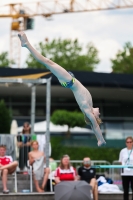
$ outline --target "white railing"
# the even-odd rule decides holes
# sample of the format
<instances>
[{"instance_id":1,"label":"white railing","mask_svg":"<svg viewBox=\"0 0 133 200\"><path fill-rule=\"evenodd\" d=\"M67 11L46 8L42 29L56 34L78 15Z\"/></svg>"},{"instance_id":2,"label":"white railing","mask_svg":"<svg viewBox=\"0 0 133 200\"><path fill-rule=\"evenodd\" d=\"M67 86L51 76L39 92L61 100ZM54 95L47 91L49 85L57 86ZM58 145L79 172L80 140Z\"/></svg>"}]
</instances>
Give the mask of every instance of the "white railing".
<instances>
[{"instance_id":1,"label":"white railing","mask_svg":"<svg viewBox=\"0 0 133 200\"><path fill-rule=\"evenodd\" d=\"M119 184L120 184L121 180L121 174L120 176L121 172L121 168L115 169L117 168L112 168L112 178L114 181L114 183ZM116 160L112 162L112 165L120 165L120 162L117 160Z\"/></svg>"}]
</instances>

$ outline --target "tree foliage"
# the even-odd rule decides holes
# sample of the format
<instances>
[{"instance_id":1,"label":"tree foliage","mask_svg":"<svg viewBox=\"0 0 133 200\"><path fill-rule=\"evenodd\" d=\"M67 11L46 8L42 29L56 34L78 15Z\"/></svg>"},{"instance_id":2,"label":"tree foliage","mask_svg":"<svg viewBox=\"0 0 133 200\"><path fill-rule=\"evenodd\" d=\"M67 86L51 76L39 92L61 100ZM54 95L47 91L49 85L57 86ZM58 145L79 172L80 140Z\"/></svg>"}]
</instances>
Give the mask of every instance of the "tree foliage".
<instances>
[{"instance_id":1,"label":"tree foliage","mask_svg":"<svg viewBox=\"0 0 133 200\"><path fill-rule=\"evenodd\" d=\"M0 133L10 133L11 118L11 114L10 110L6 107L4 100L1 100L0 103Z\"/></svg>"},{"instance_id":2,"label":"tree foliage","mask_svg":"<svg viewBox=\"0 0 133 200\"><path fill-rule=\"evenodd\" d=\"M0 67L8 67L9 65L15 63L13 61L9 60L8 56L8 52L2 52L0 55Z\"/></svg>"},{"instance_id":3,"label":"tree foliage","mask_svg":"<svg viewBox=\"0 0 133 200\"><path fill-rule=\"evenodd\" d=\"M73 111L73 112L65 110L58 110L54 111L51 117L51 120L54 124L59 125L68 125L68 130L69 132L69 128L77 126L82 127L86 126L85 125L85 123L83 115L81 112Z\"/></svg>"},{"instance_id":4,"label":"tree foliage","mask_svg":"<svg viewBox=\"0 0 133 200\"><path fill-rule=\"evenodd\" d=\"M92 43L87 44L86 49L86 53L83 53L83 49L82 44L81 46L76 38L74 41L73 41L69 39L62 40L60 39L54 39L54 40L50 42L49 41L42 43L44 42L40 42L36 47L37 50L44 56L50 59L61 66L67 70L78 70L89 71L93 71L95 67L99 62L98 56L98 52L97 50ZM32 55L30 53L26 61L28 68L44 68L44 66L34 59Z\"/></svg>"},{"instance_id":5,"label":"tree foliage","mask_svg":"<svg viewBox=\"0 0 133 200\"><path fill-rule=\"evenodd\" d=\"M132 75L133 71L133 47L130 42L129 42L125 44L123 51L120 51L120 49L116 55L116 58L115 59L111 59L112 64L112 68L113 72L118 73L131 73Z\"/></svg>"},{"instance_id":6,"label":"tree foliage","mask_svg":"<svg viewBox=\"0 0 133 200\"><path fill-rule=\"evenodd\" d=\"M118 160L120 151L122 149L110 148L104 148L106 147L100 148L84 147L78 146L80 147L73 147L61 145L61 143L56 143L56 145L55 147L52 143L52 149L53 149L52 153L52 157L56 160L56 159L59 160L63 155L68 154L70 156L71 160L83 160L84 157L88 156L92 159L90 160L105 160L110 162L111 164L114 160Z\"/></svg>"}]
</instances>

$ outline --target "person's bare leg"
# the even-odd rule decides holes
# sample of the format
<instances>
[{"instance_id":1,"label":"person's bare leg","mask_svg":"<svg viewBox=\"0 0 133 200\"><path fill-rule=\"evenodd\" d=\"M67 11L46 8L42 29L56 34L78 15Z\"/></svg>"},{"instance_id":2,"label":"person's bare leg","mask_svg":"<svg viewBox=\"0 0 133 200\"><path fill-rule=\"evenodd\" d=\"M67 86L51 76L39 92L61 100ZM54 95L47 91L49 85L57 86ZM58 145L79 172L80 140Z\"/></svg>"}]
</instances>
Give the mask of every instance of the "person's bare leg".
<instances>
[{"instance_id":1,"label":"person's bare leg","mask_svg":"<svg viewBox=\"0 0 133 200\"><path fill-rule=\"evenodd\" d=\"M12 166L12 167L8 169L8 173L11 174L15 172L17 166Z\"/></svg>"},{"instance_id":2,"label":"person's bare leg","mask_svg":"<svg viewBox=\"0 0 133 200\"><path fill-rule=\"evenodd\" d=\"M91 178L90 184L92 187L94 200L98 200L98 195L97 182L95 178L93 178L92 180Z\"/></svg>"},{"instance_id":3,"label":"person's bare leg","mask_svg":"<svg viewBox=\"0 0 133 200\"><path fill-rule=\"evenodd\" d=\"M50 171L50 169L49 168L45 168L44 171L44 176L42 184L42 189L44 189L47 183Z\"/></svg>"},{"instance_id":4,"label":"person's bare leg","mask_svg":"<svg viewBox=\"0 0 133 200\"><path fill-rule=\"evenodd\" d=\"M7 181L8 169L3 169L2 172L2 179L3 191L6 191L7 189Z\"/></svg>"},{"instance_id":5,"label":"person's bare leg","mask_svg":"<svg viewBox=\"0 0 133 200\"><path fill-rule=\"evenodd\" d=\"M15 161L11 163L3 166L1 168L0 166L0 170L6 169L10 169L18 166L18 162L16 161Z\"/></svg>"},{"instance_id":6,"label":"person's bare leg","mask_svg":"<svg viewBox=\"0 0 133 200\"><path fill-rule=\"evenodd\" d=\"M54 66L53 63L52 65L53 61L49 60L49 65L46 66L47 70L48 69L58 78L59 82L68 82L72 80L72 76L62 67L59 65L55 63L54 62Z\"/></svg>"},{"instance_id":7,"label":"person's bare leg","mask_svg":"<svg viewBox=\"0 0 133 200\"><path fill-rule=\"evenodd\" d=\"M24 32L20 32L18 35L19 38L21 42L21 46L24 47L26 47L30 52L34 58L48 69L58 78L60 82L67 82L71 80L72 80L72 78L70 74L63 68L51 60L43 56L38 52L34 49L28 40L27 37Z\"/></svg>"},{"instance_id":8,"label":"person's bare leg","mask_svg":"<svg viewBox=\"0 0 133 200\"><path fill-rule=\"evenodd\" d=\"M94 200L98 200L98 188L97 184L95 184L94 191Z\"/></svg>"},{"instance_id":9,"label":"person's bare leg","mask_svg":"<svg viewBox=\"0 0 133 200\"><path fill-rule=\"evenodd\" d=\"M36 191L40 193L45 192L40 188L39 184L39 181L35 179L34 175L33 178L36 190L38 190Z\"/></svg>"}]
</instances>

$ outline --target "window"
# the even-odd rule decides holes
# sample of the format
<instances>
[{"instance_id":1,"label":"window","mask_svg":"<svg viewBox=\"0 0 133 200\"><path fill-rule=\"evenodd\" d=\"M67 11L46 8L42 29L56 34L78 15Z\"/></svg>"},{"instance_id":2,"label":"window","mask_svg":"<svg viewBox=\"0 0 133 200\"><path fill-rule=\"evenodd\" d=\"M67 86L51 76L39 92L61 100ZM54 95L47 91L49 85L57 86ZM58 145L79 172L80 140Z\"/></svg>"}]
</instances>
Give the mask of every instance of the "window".
<instances>
[{"instance_id":1,"label":"window","mask_svg":"<svg viewBox=\"0 0 133 200\"><path fill-rule=\"evenodd\" d=\"M106 135L106 139L124 139L123 125L122 121L121 123L119 122L115 123L111 122L109 123L105 123Z\"/></svg>"},{"instance_id":2,"label":"window","mask_svg":"<svg viewBox=\"0 0 133 200\"><path fill-rule=\"evenodd\" d=\"M124 134L124 138L129 137L127 136L132 136L133 134L133 122L124 122L123 125L124 131L123 129Z\"/></svg>"}]
</instances>

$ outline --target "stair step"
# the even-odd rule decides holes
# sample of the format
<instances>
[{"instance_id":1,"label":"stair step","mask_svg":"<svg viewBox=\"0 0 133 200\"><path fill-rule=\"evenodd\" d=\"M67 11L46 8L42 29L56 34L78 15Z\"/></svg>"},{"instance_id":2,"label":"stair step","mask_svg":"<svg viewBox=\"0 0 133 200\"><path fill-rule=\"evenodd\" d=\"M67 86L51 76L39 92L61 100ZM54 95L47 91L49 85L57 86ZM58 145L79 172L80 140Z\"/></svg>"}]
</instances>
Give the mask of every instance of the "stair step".
<instances>
[{"instance_id":1,"label":"stair step","mask_svg":"<svg viewBox=\"0 0 133 200\"><path fill-rule=\"evenodd\" d=\"M22 190L26 189L30 190L30 176L28 175L21 174L17 174L17 184L18 192L22 192ZM14 190L15 184L15 177L11 175L8 176L7 186L10 191L11 192L15 192L15 188ZM0 181L0 193L3 191L2 182L1 178ZM36 190L33 182L33 192L36 192ZM40 187L42 182L43 181L39 181Z\"/></svg>"}]
</instances>

